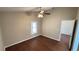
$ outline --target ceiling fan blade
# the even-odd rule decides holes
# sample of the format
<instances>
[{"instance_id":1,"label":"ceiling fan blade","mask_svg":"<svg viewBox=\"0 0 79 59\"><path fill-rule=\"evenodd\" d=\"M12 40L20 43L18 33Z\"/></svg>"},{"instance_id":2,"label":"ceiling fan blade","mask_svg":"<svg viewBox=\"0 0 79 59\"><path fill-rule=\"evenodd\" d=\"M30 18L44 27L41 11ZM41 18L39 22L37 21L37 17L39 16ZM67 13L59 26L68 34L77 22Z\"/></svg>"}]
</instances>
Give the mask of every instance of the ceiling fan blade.
<instances>
[{"instance_id":1,"label":"ceiling fan blade","mask_svg":"<svg viewBox=\"0 0 79 59\"><path fill-rule=\"evenodd\" d=\"M40 13L44 13L43 9L42 11L41 9Z\"/></svg>"},{"instance_id":2,"label":"ceiling fan blade","mask_svg":"<svg viewBox=\"0 0 79 59\"><path fill-rule=\"evenodd\" d=\"M43 14L49 15L52 13L45 13Z\"/></svg>"}]
</instances>

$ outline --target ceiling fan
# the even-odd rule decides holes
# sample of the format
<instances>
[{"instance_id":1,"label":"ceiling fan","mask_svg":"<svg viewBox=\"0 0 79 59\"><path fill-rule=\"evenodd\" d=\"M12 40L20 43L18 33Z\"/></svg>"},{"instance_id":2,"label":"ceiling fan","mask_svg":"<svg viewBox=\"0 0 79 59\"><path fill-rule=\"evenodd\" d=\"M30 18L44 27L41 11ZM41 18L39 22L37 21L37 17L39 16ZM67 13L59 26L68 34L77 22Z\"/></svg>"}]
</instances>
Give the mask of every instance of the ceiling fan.
<instances>
[{"instance_id":1,"label":"ceiling fan","mask_svg":"<svg viewBox=\"0 0 79 59\"><path fill-rule=\"evenodd\" d=\"M40 7L40 12L39 10L38 16L39 18L43 18L45 14L46 15L50 15L50 13L45 10L42 9L42 7Z\"/></svg>"}]
</instances>

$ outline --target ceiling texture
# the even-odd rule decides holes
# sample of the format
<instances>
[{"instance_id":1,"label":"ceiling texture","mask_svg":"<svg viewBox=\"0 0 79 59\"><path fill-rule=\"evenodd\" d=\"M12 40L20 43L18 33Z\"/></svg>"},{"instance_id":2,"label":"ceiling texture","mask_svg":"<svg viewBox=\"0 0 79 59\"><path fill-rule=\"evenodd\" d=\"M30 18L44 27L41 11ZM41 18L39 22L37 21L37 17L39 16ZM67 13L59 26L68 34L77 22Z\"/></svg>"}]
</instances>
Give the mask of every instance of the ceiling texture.
<instances>
[{"instance_id":1,"label":"ceiling texture","mask_svg":"<svg viewBox=\"0 0 79 59\"><path fill-rule=\"evenodd\" d=\"M31 11L36 12L40 11L40 7L0 7L0 12L3 12L12 11L10 12L14 11L19 12L17 11L22 12L20 11L30 12ZM52 7L41 7L41 9L45 11L48 10L52 9Z\"/></svg>"}]
</instances>

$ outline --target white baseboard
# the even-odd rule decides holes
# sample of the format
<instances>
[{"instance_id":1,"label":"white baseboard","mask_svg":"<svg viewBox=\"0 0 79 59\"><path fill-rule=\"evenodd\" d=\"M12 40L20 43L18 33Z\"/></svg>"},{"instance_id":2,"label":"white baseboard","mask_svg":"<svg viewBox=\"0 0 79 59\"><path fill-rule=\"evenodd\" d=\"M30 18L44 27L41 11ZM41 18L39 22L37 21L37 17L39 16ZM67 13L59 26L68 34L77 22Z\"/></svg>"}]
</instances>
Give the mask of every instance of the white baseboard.
<instances>
[{"instance_id":1,"label":"white baseboard","mask_svg":"<svg viewBox=\"0 0 79 59\"><path fill-rule=\"evenodd\" d=\"M46 35L41 35L44 36L57 41L60 41L60 38L58 39L50 37Z\"/></svg>"},{"instance_id":2,"label":"white baseboard","mask_svg":"<svg viewBox=\"0 0 79 59\"><path fill-rule=\"evenodd\" d=\"M24 41L26 41L38 36L40 36L40 34L38 35L36 35L23 40L15 43L11 44L7 46L4 46L4 48L5 48L18 44Z\"/></svg>"}]
</instances>

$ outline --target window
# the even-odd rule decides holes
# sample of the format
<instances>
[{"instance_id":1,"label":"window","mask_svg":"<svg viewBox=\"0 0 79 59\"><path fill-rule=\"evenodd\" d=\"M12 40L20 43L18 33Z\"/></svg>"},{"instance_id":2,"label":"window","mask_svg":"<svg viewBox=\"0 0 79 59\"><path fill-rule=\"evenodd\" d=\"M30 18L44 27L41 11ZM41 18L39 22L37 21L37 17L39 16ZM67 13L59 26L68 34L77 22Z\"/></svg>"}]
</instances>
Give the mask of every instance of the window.
<instances>
[{"instance_id":1,"label":"window","mask_svg":"<svg viewBox=\"0 0 79 59\"><path fill-rule=\"evenodd\" d=\"M32 35L33 34L37 33L37 22L32 22L31 27L32 25L31 30Z\"/></svg>"}]
</instances>

